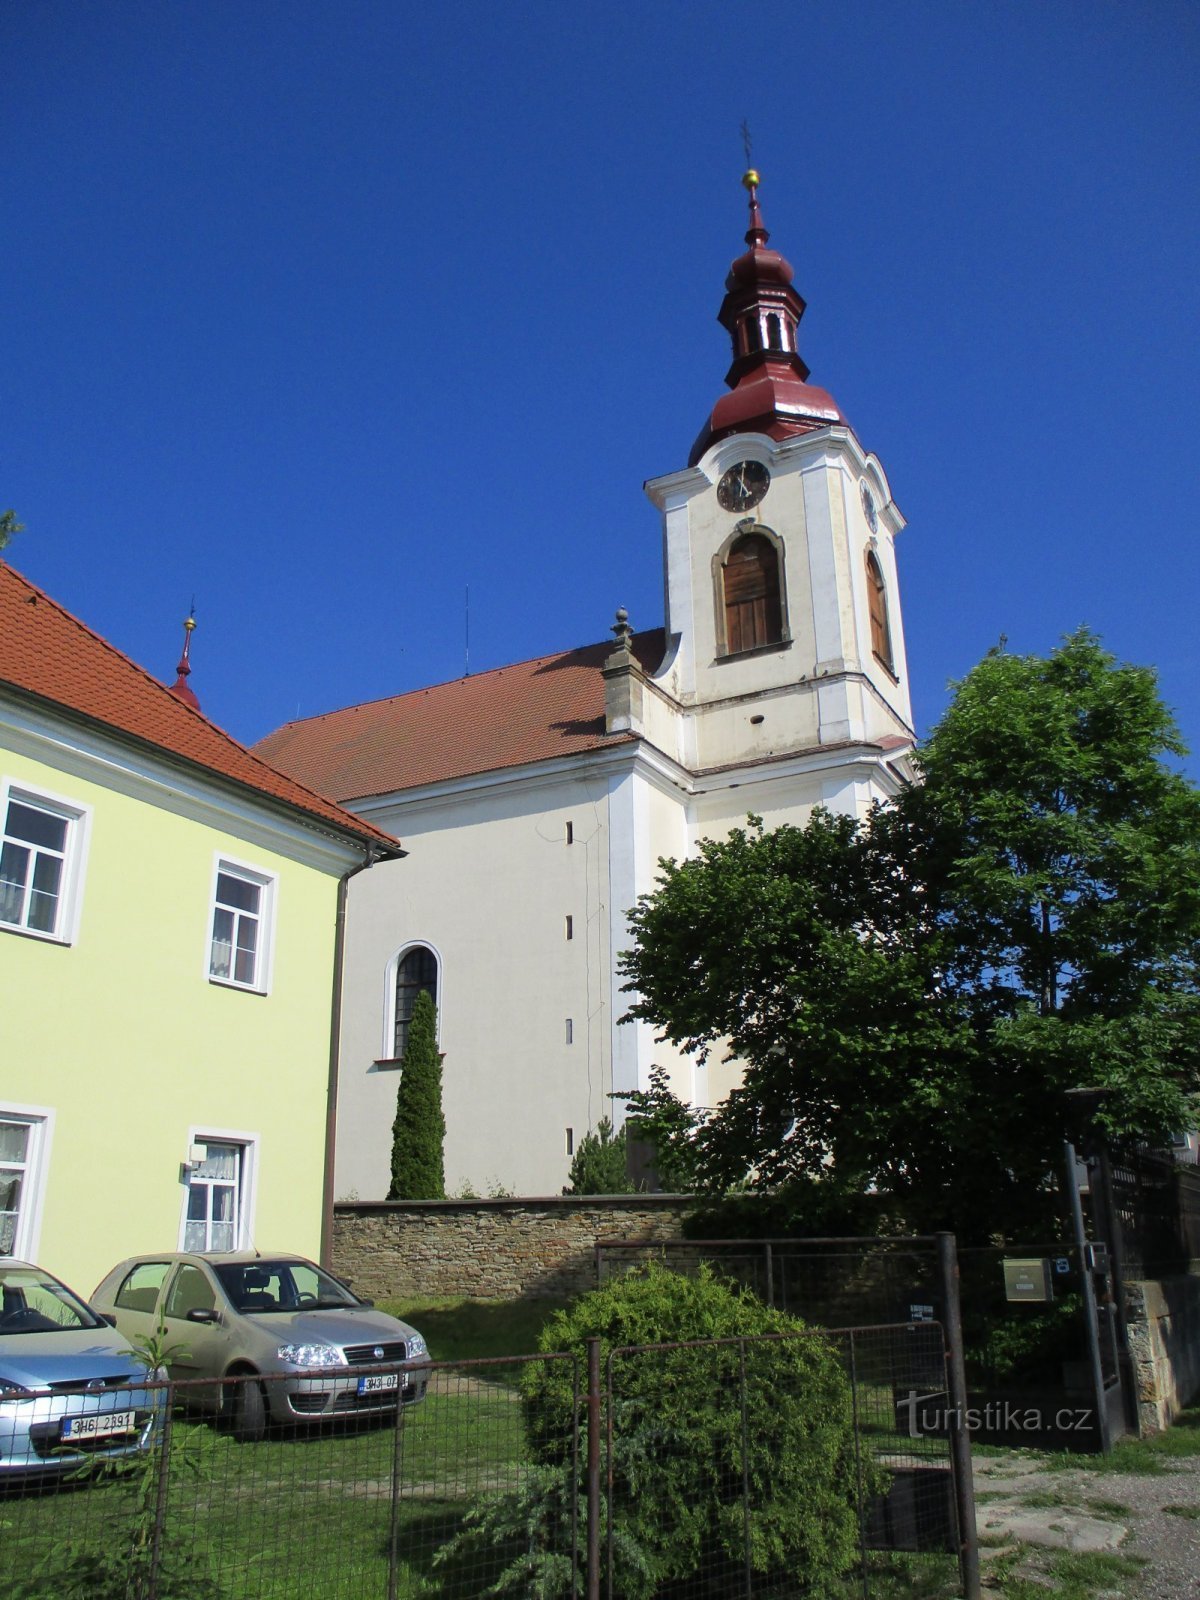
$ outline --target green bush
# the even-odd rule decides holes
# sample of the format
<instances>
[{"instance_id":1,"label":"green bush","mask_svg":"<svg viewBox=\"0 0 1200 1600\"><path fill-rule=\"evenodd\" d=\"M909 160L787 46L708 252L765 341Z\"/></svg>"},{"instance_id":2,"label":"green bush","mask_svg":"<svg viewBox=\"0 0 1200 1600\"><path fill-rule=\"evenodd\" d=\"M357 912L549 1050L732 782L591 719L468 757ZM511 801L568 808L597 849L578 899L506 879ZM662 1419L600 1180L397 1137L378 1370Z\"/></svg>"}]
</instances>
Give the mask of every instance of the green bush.
<instances>
[{"instance_id":1,"label":"green bush","mask_svg":"<svg viewBox=\"0 0 1200 1600\"><path fill-rule=\"evenodd\" d=\"M578 1195L618 1194L631 1192L633 1187L628 1178L626 1160L627 1143L624 1129L614 1134L610 1120L606 1117L600 1119L595 1132L588 1132L581 1141L574 1155L564 1193Z\"/></svg>"},{"instance_id":2,"label":"green bush","mask_svg":"<svg viewBox=\"0 0 1200 1600\"><path fill-rule=\"evenodd\" d=\"M714 1593L734 1593L744 1581L747 1538L751 1568L761 1578L799 1572L814 1589L851 1567L859 1553L858 1496L868 1500L883 1487L883 1475L866 1456L856 1463L849 1383L827 1338L719 1282L706 1271L689 1279L653 1266L609 1283L548 1320L539 1339L543 1352L570 1351L585 1359L588 1338L599 1338L606 1373L611 1353L624 1347L683 1341L731 1340L728 1344L634 1351L612 1356L612 1508L616 1590L627 1600L671 1596L703 1572ZM565 1508L575 1467L572 1433L578 1397L568 1362L531 1364L522 1383L522 1408L542 1492L500 1498L477 1512L467 1541L505 1540L515 1556L487 1593L553 1600L569 1593ZM586 1458L586 1437L580 1438L579 1463Z\"/></svg>"}]
</instances>

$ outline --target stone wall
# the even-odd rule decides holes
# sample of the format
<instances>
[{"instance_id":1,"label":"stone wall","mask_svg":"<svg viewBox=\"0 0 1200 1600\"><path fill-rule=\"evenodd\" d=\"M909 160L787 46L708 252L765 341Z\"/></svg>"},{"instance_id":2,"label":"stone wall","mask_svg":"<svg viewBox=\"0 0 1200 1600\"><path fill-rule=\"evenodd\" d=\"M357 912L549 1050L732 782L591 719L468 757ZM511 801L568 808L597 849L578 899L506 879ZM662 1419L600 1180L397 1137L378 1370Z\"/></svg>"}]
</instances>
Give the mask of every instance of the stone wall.
<instances>
[{"instance_id":1,"label":"stone wall","mask_svg":"<svg viewBox=\"0 0 1200 1600\"><path fill-rule=\"evenodd\" d=\"M1180 1276L1158 1281L1130 1281L1125 1284L1127 1324L1141 1434L1154 1433L1166 1428L1200 1391L1200 1276Z\"/></svg>"},{"instance_id":2,"label":"stone wall","mask_svg":"<svg viewBox=\"0 0 1200 1600\"><path fill-rule=\"evenodd\" d=\"M340 1202L334 1207L333 1270L352 1281L356 1291L374 1299L460 1296L479 1299L569 1295L596 1287L594 1247L598 1240L624 1238L646 1241L681 1238L681 1220L693 1202L685 1196L643 1195L393 1202Z\"/></svg>"}]
</instances>

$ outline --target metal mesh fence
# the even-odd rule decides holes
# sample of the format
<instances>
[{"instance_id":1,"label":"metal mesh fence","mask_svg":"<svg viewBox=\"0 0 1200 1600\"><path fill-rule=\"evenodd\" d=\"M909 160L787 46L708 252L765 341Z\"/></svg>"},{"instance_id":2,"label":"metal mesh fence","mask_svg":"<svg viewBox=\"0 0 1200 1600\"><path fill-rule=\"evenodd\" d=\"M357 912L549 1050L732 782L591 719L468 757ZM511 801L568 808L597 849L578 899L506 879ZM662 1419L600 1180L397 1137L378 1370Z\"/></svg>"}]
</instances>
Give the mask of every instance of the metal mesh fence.
<instances>
[{"instance_id":1,"label":"metal mesh fence","mask_svg":"<svg viewBox=\"0 0 1200 1600\"><path fill-rule=\"evenodd\" d=\"M800 1317L814 1326L833 1327L937 1318L940 1297L936 1243L933 1238L823 1239L765 1239L741 1240L598 1241L595 1251L598 1283L654 1260L690 1276L703 1265L727 1282L751 1290L764 1304Z\"/></svg>"},{"instance_id":2,"label":"metal mesh fence","mask_svg":"<svg viewBox=\"0 0 1200 1600\"><path fill-rule=\"evenodd\" d=\"M925 1414L946 1390L942 1330L925 1324L613 1351L604 1371L569 1355L432 1364L408 1392L396 1368L357 1373L334 1415L312 1416L339 1380L325 1376L175 1384L47 1399L0 1391L0 1536L8 1600L478 1600L675 1599L715 1596L951 1595L958 1589L950 1454Z\"/></svg>"}]
</instances>

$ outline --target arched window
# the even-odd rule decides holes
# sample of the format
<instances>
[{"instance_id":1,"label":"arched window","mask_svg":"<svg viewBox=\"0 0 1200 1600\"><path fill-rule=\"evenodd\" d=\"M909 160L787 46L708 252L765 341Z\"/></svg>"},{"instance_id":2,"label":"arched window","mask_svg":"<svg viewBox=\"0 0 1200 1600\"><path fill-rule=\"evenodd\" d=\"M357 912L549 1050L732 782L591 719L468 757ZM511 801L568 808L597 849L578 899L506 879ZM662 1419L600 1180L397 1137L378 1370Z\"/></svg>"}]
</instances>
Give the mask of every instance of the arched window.
<instances>
[{"instance_id":1,"label":"arched window","mask_svg":"<svg viewBox=\"0 0 1200 1600\"><path fill-rule=\"evenodd\" d=\"M783 637L779 558L775 545L763 534L749 533L737 540L730 549L722 570L725 617L725 646L727 653L732 654L781 641Z\"/></svg>"},{"instance_id":2,"label":"arched window","mask_svg":"<svg viewBox=\"0 0 1200 1600\"><path fill-rule=\"evenodd\" d=\"M868 599L872 649L874 654L890 672L894 671L892 646L888 614L885 581L878 561L874 553L869 551L866 557L868 588Z\"/></svg>"},{"instance_id":3,"label":"arched window","mask_svg":"<svg viewBox=\"0 0 1200 1600\"><path fill-rule=\"evenodd\" d=\"M394 1033L393 1058L398 1061L403 1059L407 1043L409 1027L418 995L422 992L428 992L437 1006L438 963L434 952L425 945L412 945L397 962L394 1005Z\"/></svg>"},{"instance_id":4,"label":"arched window","mask_svg":"<svg viewBox=\"0 0 1200 1600\"><path fill-rule=\"evenodd\" d=\"M770 313L767 318L768 348L772 350L781 350L783 346L782 334L780 317L774 313Z\"/></svg>"}]
</instances>

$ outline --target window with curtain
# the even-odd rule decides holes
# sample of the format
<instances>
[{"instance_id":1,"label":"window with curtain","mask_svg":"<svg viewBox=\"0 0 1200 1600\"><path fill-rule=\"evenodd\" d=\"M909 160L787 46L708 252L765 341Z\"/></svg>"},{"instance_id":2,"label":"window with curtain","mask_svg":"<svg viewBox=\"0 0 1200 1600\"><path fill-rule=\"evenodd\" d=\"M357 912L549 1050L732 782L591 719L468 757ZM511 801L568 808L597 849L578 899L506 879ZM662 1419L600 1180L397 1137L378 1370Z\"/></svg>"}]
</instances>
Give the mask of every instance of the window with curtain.
<instances>
[{"instance_id":1,"label":"window with curtain","mask_svg":"<svg viewBox=\"0 0 1200 1600\"><path fill-rule=\"evenodd\" d=\"M397 964L394 999L394 1025L393 1058L398 1061L404 1057L413 1011L420 992L428 992L437 1007L438 962L432 950L422 945L413 945L406 951Z\"/></svg>"},{"instance_id":2,"label":"window with curtain","mask_svg":"<svg viewBox=\"0 0 1200 1600\"><path fill-rule=\"evenodd\" d=\"M266 984L271 880L221 861L218 870L214 899L210 950L209 975L215 981L258 990L265 988Z\"/></svg>"},{"instance_id":3,"label":"window with curtain","mask_svg":"<svg viewBox=\"0 0 1200 1600\"><path fill-rule=\"evenodd\" d=\"M749 533L736 541L730 550L722 570L725 617L725 649L732 654L779 642L783 639L783 624L778 550L764 534Z\"/></svg>"},{"instance_id":4,"label":"window with curtain","mask_svg":"<svg viewBox=\"0 0 1200 1600\"><path fill-rule=\"evenodd\" d=\"M868 552L866 559L868 586L868 599L872 649L874 654L891 673L894 669L891 637L887 606L886 586L878 560L873 552Z\"/></svg>"},{"instance_id":5,"label":"window with curtain","mask_svg":"<svg viewBox=\"0 0 1200 1600\"><path fill-rule=\"evenodd\" d=\"M183 1232L182 1249L189 1251L231 1251L238 1248L244 1188L244 1167L246 1146L239 1144L209 1140L200 1142L206 1145L206 1159L192 1167L188 1177L187 1211Z\"/></svg>"},{"instance_id":6,"label":"window with curtain","mask_svg":"<svg viewBox=\"0 0 1200 1600\"><path fill-rule=\"evenodd\" d=\"M17 1254L17 1240L21 1227L31 1161L31 1127L28 1122L0 1120L0 1256L11 1256Z\"/></svg>"},{"instance_id":7,"label":"window with curtain","mask_svg":"<svg viewBox=\"0 0 1200 1600\"><path fill-rule=\"evenodd\" d=\"M79 817L39 797L11 792L2 807L3 833L0 843L0 924L56 938L64 937L68 877L67 866L73 831L79 823Z\"/></svg>"}]
</instances>

